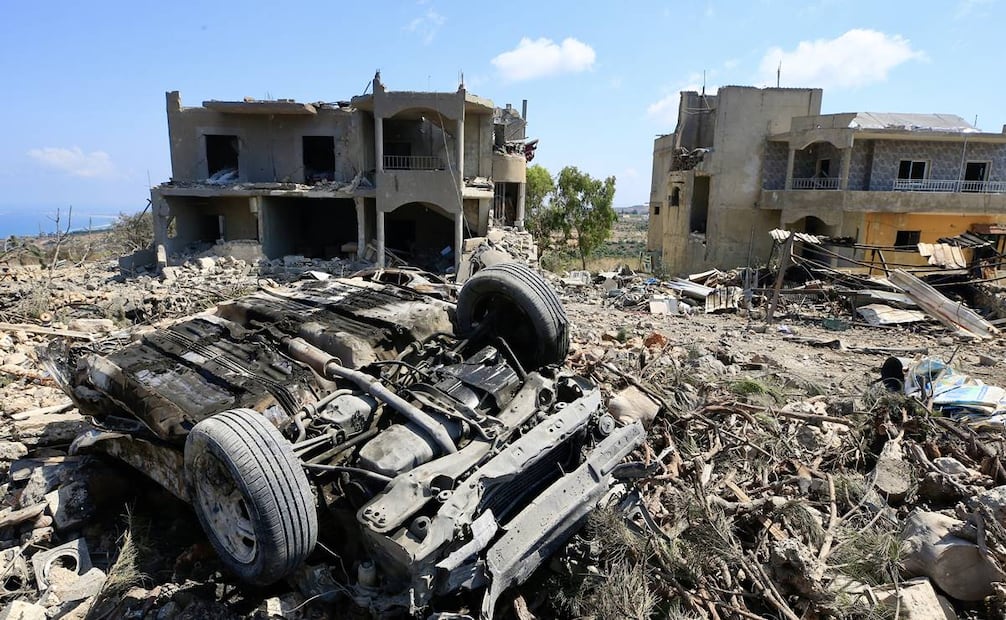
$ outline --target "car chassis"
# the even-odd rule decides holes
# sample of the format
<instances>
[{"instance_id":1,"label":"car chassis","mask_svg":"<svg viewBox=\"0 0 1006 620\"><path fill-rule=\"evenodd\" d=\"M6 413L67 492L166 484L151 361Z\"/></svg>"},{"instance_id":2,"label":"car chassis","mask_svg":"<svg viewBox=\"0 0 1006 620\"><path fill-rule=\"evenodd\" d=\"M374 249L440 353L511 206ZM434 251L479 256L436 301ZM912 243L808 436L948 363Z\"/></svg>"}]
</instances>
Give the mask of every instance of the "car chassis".
<instances>
[{"instance_id":1,"label":"car chassis","mask_svg":"<svg viewBox=\"0 0 1006 620\"><path fill-rule=\"evenodd\" d=\"M191 505L225 567L246 583L267 584L289 577L308 595L344 595L382 617L395 613L429 614L435 597L484 590L478 617L491 619L500 593L525 579L578 529L589 512L608 494L626 457L644 440L640 424L620 425L605 412L599 388L560 368L569 347L567 318L555 293L534 271L516 263L482 269L462 287L456 305L405 288L351 279L306 282L290 289L266 289L164 327L94 343L50 347L49 368L82 411L92 416L99 429L79 437L72 450L104 452L133 465ZM314 550L319 541L354 568L338 579Z\"/></svg>"}]
</instances>

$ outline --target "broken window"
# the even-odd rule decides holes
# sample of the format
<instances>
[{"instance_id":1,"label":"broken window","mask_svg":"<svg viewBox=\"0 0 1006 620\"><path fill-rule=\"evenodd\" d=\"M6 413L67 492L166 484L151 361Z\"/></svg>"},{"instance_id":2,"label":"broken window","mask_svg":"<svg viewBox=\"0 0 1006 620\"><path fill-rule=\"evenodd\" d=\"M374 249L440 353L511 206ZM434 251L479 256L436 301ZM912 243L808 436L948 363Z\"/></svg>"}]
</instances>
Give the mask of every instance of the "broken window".
<instances>
[{"instance_id":1,"label":"broken window","mask_svg":"<svg viewBox=\"0 0 1006 620\"><path fill-rule=\"evenodd\" d=\"M676 207L680 205L680 187L674 187L669 198L669 205Z\"/></svg>"},{"instance_id":2,"label":"broken window","mask_svg":"<svg viewBox=\"0 0 1006 620\"><path fill-rule=\"evenodd\" d=\"M922 180L926 178L927 174L927 162L915 160L901 160L899 164L898 179Z\"/></svg>"},{"instance_id":3,"label":"broken window","mask_svg":"<svg viewBox=\"0 0 1006 620\"><path fill-rule=\"evenodd\" d=\"M207 170L208 178L233 175L233 180L237 180L239 165L239 141L236 135L213 135L207 134L205 139Z\"/></svg>"},{"instance_id":4,"label":"broken window","mask_svg":"<svg viewBox=\"0 0 1006 620\"><path fill-rule=\"evenodd\" d=\"M314 184L319 182L335 180L335 145L333 136L303 136L302 151L303 157L304 179L307 184Z\"/></svg>"},{"instance_id":5,"label":"broken window","mask_svg":"<svg viewBox=\"0 0 1006 620\"><path fill-rule=\"evenodd\" d=\"M659 216L660 212L660 204L658 203L654 203L653 208L653 215L658 216Z\"/></svg>"},{"instance_id":6,"label":"broken window","mask_svg":"<svg viewBox=\"0 0 1006 620\"><path fill-rule=\"evenodd\" d=\"M710 177L706 176L703 177L695 176L692 194L690 217L690 232L704 234L707 232L710 189Z\"/></svg>"},{"instance_id":7,"label":"broken window","mask_svg":"<svg viewBox=\"0 0 1006 620\"><path fill-rule=\"evenodd\" d=\"M895 243L895 247L906 249L915 250L920 240L920 231L916 230L898 230L896 236Z\"/></svg>"},{"instance_id":8,"label":"broken window","mask_svg":"<svg viewBox=\"0 0 1006 620\"><path fill-rule=\"evenodd\" d=\"M963 183L961 185L961 191L970 192L979 192L984 190L985 181L987 181L990 167L990 162L984 161L968 161L965 166Z\"/></svg>"}]
</instances>

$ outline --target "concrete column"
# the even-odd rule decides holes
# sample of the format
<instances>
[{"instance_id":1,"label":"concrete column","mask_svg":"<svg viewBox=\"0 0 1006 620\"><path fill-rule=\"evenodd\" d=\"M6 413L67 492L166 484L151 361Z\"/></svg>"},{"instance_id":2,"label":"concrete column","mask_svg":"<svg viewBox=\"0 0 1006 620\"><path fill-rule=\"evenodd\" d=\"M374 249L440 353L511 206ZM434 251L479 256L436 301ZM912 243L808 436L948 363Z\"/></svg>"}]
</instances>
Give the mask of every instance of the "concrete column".
<instances>
[{"instance_id":1,"label":"concrete column","mask_svg":"<svg viewBox=\"0 0 1006 620\"><path fill-rule=\"evenodd\" d=\"M151 195L152 210L151 208L155 251L155 259L158 272L167 265L168 224L168 220L170 216L170 209L165 199L158 193L152 190Z\"/></svg>"},{"instance_id":2,"label":"concrete column","mask_svg":"<svg viewBox=\"0 0 1006 620\"><path fill-rule=\"evenodd\" d=\"M840 173L840 189L844 191L848 189L850 171L851 169L851 165L852 147L841 149L842 155Z\"/></svg>"},{"instance_id":3,"label":"concrete column","mask_svg":"<svg viewBox=\"0 0 1006 620\"><path fill-rule=\"evenodd\" d=\"M376 212L376 219L377 255L376 263L378 267L385 267L385 213L378 209Z\"/></svg>"},{"instance_id":4,"label":"concrete column","mask_svg":"<svg viewBox=\"0 0 1006 620\"><path fill-rule=\"evenodd\" d=\"M795 156L796 149L791 146L789 147L785 181L784 190L791 190L793 183Z\"/></svg>"},{"instance_id":5,"label":"concrete column","mask_svg":"<svg viewBox=\"0 0 1006 620\"><path fill-rule=\"evenodd\" d=\"M464 216L463 212L454 213L455 227L454 258L455 273L457 273L460 268L460 262L463 248L464 236Z\"/></svg>"},{"instance_id":6,"label":"concrete column","mask_svg":"<svg viewBox=\"0 0 1006 620\"><path fill-rule=\"evenodd\" d=\"M456 157L457 163L456 165L459 183L463 185L464 173L464 120L463 116L457 121L456 142Z\"/></svg>"},{"instance_id":7,"label":"concrete column","mask_svg":"<svg viewBox=\"0 0 1006 620\"><path fill-rule=\"evenodd\" d=\"M518 186L518 194L517 199L515 220L514 224L518 230L524 230L526 187L526 183L520 183Z\"/></svg>"},{"instance_id":8,"label":"concrete column","mask_svg":"<svg viewBox=\"0 0 1006 620\"><path fill-rule=\"evenodd\" d=\"M364 207L365 199L361 197L354 198L357 221L357 259L362 259L365 253L366 245L365 224L366 220Z\"/></svg>"},{"instance_id":9,"label":"concrete column","mask_svg":"<svg viewBox=\"0 0 1006 620\"><path fill-rule=\"evenodd\" d=\"M383 151L383 118L375 115L375 127L374 131L375 139L375 165L378 172L384 172Z\"/></svg>"}]
</instances>

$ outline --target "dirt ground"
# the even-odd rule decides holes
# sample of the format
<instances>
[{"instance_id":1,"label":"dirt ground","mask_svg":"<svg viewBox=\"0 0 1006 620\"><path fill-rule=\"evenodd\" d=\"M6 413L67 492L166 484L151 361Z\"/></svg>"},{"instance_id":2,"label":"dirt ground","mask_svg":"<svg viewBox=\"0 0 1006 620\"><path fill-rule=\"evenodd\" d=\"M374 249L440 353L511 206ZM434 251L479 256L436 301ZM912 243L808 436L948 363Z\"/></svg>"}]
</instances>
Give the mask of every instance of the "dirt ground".
<instances>
[{"instance_id":1,"label":"dirt ground","mask_svg":"<svg viewBox=\"0 0 1006 620\"><path fill-rule=\"evenodd\" d=\"M642 460L649 468L637 485L658 532L625 535L612 546L620 550L616 558L577 538L555 558L568 573L600 575L618 586L617 601L598 583L580 578L568 598L559 600L553 576L539 575L507 601L506 617L736 617L873 618L871 608L836 602L835 585L849 581L882 592L888 580L898 580L896 561L878 559L876 570L848 571L846 554L829 561L830 547L864 547L862 531L895 537L915 507L951 514L967 497L1006 482L982 456L985 443L949 444L905 405L864 405L888 356L932 355L991 385L1006 386L1006 342L961 340L935 321L900 327L872 327L846 318L842 332L824 327L832 308L812 298L787 297L771 324L743 310L718 314L651 314L646 303L624 308L598 285L569 286L555 273L548 276L563 299L571 324L572 342L568 366L597 380L611 402L635 382L664 400ZM282 588L250 593L221 573L185 506L127 475L118 484L134 489L127 502L99 504L84 526L54 523L48 512L21 517L61 484L108 474L64 462L67 444L89 425L67 403L42 364L38 352L64 330L83 338L193 312L255 287L260 278L289 279L311 269L347 274L357 265L281 260L257 268L237 260L191 260L164 276L145 271L122 276L113 261L46 271L17 268L5 270L0 315L0 404L6 437L0 443L5 503L0 509L0 548L20 548L25 556L80 534L93 544L94 565L109 577L81 599L50 592L41 600L27 573L19 588L0 590L1 602L43 603L48 617L201 617L341 617L337 609ZM885 443L896 436L908 446L899 462L912 463L914 491L866 511ZM928 460L954 455L969 472L934 491L923 484L935 475ZM27 484L9 474L22 463L60 473ZM992 606L956 601L958 617L997 617ZM710 545L732 549L715 565L694 559L695 549ZM821 560L819 567L794 560L808 549ZM795 584L793 576L802 572L815 578ZM843 499L836 487L860 489ZM165 509L145 511L149 503Z\"/></svg>"}]
</instances>

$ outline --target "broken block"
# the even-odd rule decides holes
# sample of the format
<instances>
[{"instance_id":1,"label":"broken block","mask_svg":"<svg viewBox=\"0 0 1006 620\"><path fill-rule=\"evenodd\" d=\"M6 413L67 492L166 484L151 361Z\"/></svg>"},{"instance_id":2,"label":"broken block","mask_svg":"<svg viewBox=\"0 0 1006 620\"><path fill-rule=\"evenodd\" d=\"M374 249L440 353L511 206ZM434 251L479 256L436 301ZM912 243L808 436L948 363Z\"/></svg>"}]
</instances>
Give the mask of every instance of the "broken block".
<instances>
[{"instance_id":1,"label":"broken block","mask_svg":"<svg viewBox=\"0 0 1006 620\"><path fill-rule=\"evenodd\" d=\"M47 620L46 610L39 605L21 600L15 600L6 606L0 613L0 620Z\"/></svg>"}]
</instances>

